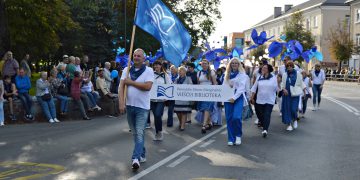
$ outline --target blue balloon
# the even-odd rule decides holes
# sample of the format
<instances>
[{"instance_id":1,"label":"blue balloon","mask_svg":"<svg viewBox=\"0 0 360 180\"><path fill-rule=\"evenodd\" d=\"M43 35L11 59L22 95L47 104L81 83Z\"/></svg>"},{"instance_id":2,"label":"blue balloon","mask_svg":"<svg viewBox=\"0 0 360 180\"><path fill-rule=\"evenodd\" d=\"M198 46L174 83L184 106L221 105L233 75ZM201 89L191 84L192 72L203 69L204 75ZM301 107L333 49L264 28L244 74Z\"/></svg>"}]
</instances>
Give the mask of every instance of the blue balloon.
<instances>
[{"instance_id":1,"label":"blue balloon","mask_svg":"<svg viewBox=\"0 0 360 180\"><path fill-rule=\"evenodd\" d=\"M111 77L110 75L111 79L113 79L118 77L118 71L117 70L113 70L111 73Z\"/></svg>"}]
</instances>

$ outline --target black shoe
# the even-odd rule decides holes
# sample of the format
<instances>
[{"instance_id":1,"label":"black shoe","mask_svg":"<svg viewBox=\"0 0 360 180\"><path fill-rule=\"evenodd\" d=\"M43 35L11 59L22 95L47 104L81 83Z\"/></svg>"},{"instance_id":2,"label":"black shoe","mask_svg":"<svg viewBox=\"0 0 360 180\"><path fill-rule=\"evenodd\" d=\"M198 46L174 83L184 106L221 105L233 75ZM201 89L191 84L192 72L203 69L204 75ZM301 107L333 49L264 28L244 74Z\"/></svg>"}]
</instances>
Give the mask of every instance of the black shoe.
<instances>
[{"instance_id":1,"label":"black shoe","mask_svg":"<svg viewBox=\"0 0 360 180\"><path fill-rule=\"evenodd\" d=\"M201 130L201 133L204 134L206 133L206 127L204 125Z\"/></svg>"},{"instance_id":2,"label":"black shoe","mask_svg":"<svg viewBox=\"0 0 360 180\"><path fill-rule=\"evenodd\" d=\"M91 118L87 117L83 117L83 120L91 120Z\"/></svg>"},{"instance_id":3,"label":"black shoe","mask_svg":"<svg viewBox=\"0 0 360 180\"><path fill-rule=\"evenodd\" d=\"M190 120L185 122L187 123L185 124L191 124L193 122Z\"/></svg>"}]
</instances>

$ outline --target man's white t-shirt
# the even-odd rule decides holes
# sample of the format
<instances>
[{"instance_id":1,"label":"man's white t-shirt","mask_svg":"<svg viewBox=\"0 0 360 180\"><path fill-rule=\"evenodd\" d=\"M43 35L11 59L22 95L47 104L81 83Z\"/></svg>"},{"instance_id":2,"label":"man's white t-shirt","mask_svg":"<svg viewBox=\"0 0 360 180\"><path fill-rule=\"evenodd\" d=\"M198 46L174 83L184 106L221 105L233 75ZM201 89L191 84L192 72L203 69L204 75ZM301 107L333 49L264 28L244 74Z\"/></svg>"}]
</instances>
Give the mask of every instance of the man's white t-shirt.
<instances>
[{"instance_id":1,"label":"man's white t-shirt","mask_svg":"<svg viewBox=\"0 0 360 180\"><path fill-rule=\"evenodd\" d=\"M140 108L148 110L150 109L150 91L143 91L138 89L133 86L128 86L127 92L126 105ZM137 78L135 82L143 83L148 82L154 82L154 73L152 68L148 67L146 67L146 70ZM121 80L124 80L126 76L127 68L127 66L123 71L121 78ZM130 78L130 74L128 77Z\"/></svg>"}]
</instances>

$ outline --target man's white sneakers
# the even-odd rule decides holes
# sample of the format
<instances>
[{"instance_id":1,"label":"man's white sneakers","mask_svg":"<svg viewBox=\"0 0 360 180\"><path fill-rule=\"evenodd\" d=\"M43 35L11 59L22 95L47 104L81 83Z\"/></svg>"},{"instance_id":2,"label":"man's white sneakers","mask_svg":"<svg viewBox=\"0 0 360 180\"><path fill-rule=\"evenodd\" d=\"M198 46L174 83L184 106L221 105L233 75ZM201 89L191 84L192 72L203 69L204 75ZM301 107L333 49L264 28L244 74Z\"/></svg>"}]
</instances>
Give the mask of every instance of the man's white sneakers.
<instances>
[{"instance_id":1,"label":"man's white sneakers","mask_svg":"<svg viewBox=\"0 0 360 180\"><path fill-rule=\"evenodd\" d=\"M50 118L49 123L55 123L55 122L52 118L51 120Z\"/></svg>"},{"instance_id":2,"label":"man's white sneakers","mask_svg":"<svg viewBox=\"0 0 360 180\"><path fill-rule=\"evenodd\" d=\"M262 135L265 139L267 136L267 132L268 134L267 130L263 130L262 133Z\"/></svg>"},{"instance_id":3,"label":"man's white sneakers","mask_svg":"<svg viewBox=\"0 0 360 180\"><path fill-rule=\"evenodd\" d=\"M53 122L59 123L60 121L56 118L52 119L55 121Z\"/></svg>"},{"instance_id":4,"label":"man's white sneakers","mask_svg":"<svg viewBox=\"0 0 360 180\"><path fill-rule=\"evenodd\" d=\"M235 144L232 142L228 142L228 146L233 146Z\"/></svg>"},{"instance_id":5,"label":"man's white sneakers","mask_svg":"<svg viewBox=\"0 0 360 180\"><path fill-rule=\"evenodd\" d=\"M140 164L138 159L133 159L132 164L132 169L136 170L140 168Z\"/></svg>"},{"instance_id":6,"label":"man's white sneakers","mask_svg":"<svg viewBox=\"0 0 360 180\"><path fill-rule=\"evenodd\" d=\"M257 119L253 122L257 125L259 124L259 119Z\"/></svg>"}]
</instances>

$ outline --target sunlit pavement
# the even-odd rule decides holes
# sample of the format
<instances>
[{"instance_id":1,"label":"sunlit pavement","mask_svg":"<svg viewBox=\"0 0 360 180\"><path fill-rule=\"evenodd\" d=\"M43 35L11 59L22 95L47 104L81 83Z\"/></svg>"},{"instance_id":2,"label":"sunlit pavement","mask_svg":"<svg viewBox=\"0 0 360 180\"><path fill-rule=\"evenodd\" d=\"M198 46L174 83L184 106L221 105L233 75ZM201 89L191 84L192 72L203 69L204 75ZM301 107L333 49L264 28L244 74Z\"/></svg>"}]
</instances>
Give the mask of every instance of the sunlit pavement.
<instances>
[{"instance_id":1,"label":"sunlit pavement","mask_svg":"<svg viewBox=\"0 0 360 180\"><path fill-rule=\"evenodd\" d=\"M124 117L116 118L100 118L89 121L75 121L56 124L40 124L10 125L0 128L0 179L11 179L15 178L30 179L153 179L191 179L195 180L206 179L328 179L359 179L360 155L360 130L360 112L360 96L357 84L351 83L330 82L325 85L323 102L319 111L314 112L309 109L305 119L300 120L299 129L292 132L286 132L277 108L273 112L268 138L261 138L261 131L254 125L252 120L243 123L243 131L242 146L226 146L226 127L216 127L203 136L200 132L200 125L194 122L183 132L178 131L176 117L173 128L167 128L164 120L165 137L163 142L153 142L152 138L154 129L147 130L146 142L147 152L147 162L142 164L138 172L133 172L130 167L130 159L133 146L132 137L128 130L127 123ZM309 101L309 108L313 107Z\"/></svg>"}]
</instances>

